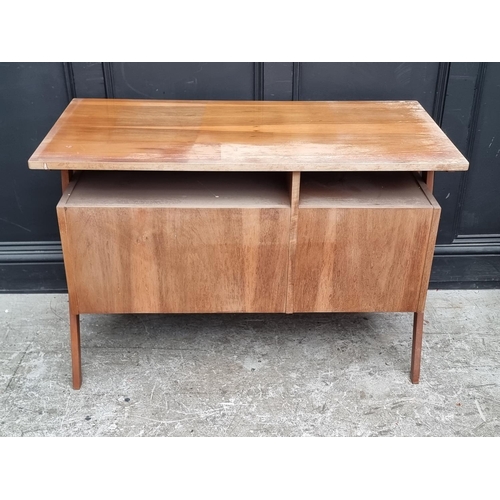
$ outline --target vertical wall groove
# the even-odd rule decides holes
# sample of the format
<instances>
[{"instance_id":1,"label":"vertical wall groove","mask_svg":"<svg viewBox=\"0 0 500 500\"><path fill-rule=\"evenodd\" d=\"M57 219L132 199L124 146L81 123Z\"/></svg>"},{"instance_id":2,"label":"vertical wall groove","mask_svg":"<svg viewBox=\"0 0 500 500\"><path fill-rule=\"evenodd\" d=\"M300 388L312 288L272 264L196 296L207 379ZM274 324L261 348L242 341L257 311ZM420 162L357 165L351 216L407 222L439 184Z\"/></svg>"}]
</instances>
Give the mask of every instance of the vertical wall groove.
<instances>
[{"instance_id":1,"label":"vertical wall groove","mask_svg":"<svg viewBox=\"0 0 500 500\"><path fill-rule=\"evenodd\" d=\"M300 72L300 63L298 62L294 62L293 64L292 85L292 100L297 101L299 100L299 96Z\"/></svg>"},{"instance_id":2,"label":"vertical wall groove","mask_svg":"<svg viewBox=\"0 0 500 500\"><path fill-rule=\"evenodd\" d=\"M436 90L435 97L433 105L433 111L432 115L437 124L441 127L443 119L444 109L445 108L446 96L449 78L451 63L447 62L441 62L439 64L437 80L436 85Z\"/></svg>"},{"instance_id":3,"label":"vertical wall groove","mask_svg":"<svg viewBox=\"0 0 500 500\"><path fill-rule=\"evenodd\" d=\"M114 98L115 96L114 90L113 71L112 63L108 62L103 62L102 64L103 68L104 84L106 96L108 98Z\"/></svg>"},{"instance_id":4,"label":"vertical wall groove","mask_svg":"<svg viewBox=\"0 0 500 500\"><path fill-rule=\"evenodd\" d=\"M77 97L76 92L75 78L74 75L73 66L71 62L63 62L64 75L65 79L66 90L68 98L68 101L70 101L74 98Z\"/></svg>"},{"instance_id":5,"label":"vertical wall groove","mask_svg":"<svg viewBox=\"0 0 500 500\"><path fill-rule=\"evenodd\" d=\"M254 65L254 100L264 100L264 63L256 62Z\"/></svg>"}]
</instances>

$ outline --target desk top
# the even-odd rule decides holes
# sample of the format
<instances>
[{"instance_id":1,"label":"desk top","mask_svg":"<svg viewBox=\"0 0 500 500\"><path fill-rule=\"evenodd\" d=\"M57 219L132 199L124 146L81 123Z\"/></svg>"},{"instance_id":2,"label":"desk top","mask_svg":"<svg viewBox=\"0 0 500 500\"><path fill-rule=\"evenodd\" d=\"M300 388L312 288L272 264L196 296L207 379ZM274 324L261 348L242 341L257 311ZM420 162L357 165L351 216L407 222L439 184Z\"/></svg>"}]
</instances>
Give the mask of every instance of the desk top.
<instances>
[{"instance_id":1,"label":"desk top","mask_svg":"<svg viewBox=\"0 0 500 500\"><path fill-rule=\"evenodd\" d=\"M468 162L456 148L417 101L328 101L324 102L220 101L171 101L103 99L73 99L28 162L31 169L66 170L187 170L282 171L396 171L467 170Z\"/></svg>"}]
</instances>

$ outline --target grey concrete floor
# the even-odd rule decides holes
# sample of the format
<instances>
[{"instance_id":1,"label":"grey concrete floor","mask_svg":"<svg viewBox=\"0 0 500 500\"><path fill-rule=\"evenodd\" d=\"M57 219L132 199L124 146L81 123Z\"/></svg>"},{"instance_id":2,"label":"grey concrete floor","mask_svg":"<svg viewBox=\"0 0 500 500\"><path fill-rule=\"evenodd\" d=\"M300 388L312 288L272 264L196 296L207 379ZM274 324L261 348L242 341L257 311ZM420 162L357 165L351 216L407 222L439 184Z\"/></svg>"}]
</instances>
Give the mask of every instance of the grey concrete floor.
<instances>
[{"instance_id":1,"label":"grey concrete floor","mask_svg":"<svg viewBox=\"0 0 500 500\"><path fill-rule=\"evenodd\" d=\"M67 304L67 295L0 295L0 436L500 436L500 290L484 291L430 291L427 302L421 383L413 386L409 380L412 322L411 314L215 315L82 315L83 386L78 392L71 389Z\"/></svg>"}]
</instances>

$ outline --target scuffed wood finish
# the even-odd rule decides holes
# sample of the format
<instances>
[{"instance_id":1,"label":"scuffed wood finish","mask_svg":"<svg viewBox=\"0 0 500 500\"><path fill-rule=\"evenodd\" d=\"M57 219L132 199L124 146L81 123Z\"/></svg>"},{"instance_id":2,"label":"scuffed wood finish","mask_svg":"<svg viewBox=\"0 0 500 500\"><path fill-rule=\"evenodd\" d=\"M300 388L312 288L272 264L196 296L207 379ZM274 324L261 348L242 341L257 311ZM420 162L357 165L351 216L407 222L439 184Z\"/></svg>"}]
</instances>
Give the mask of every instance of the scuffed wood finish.
<instances>
[{"instance_id":1,"label":"scuffed wood finish","mask_svg":"<svg viewBox=\"0 0 500 500\"><path fill-rule=\"evenodd\" d=\"M34 169L117 170L260 170L303 171L326 170L330 171L369 170L466 170L469 164L417 101L274 102L256 101L168 101L101 99L74 99L29 160L29 166Z\"/></svg>"},{"instance_id":2,"label":"scuffed wood finish","mask_svg":"<svg viewBox=\"0 0 500 500\"><path fill-rule=\"evenodd\" d=\"M340 177L335 174L311 175L308 181L304 173L299 209L294 287L294 312L339 312L402 311L413 312L419 310L423 287L429 284L422 277L428 262L432 257L432 248L428 245L430 232L434 231L433 221L438 210L432 205L414 178L410 173L392 173L381 179L381 174L368 174L346 173ZM401 192L406 193L405 197L399 198Z\"/></svg>"},{"instance_id":3,"label":"scuffed wood finish","mask_svg":"<svg viewBox=\"0 0 500 500\"><path fill-rule=\"evenodd\" d=\"M252 195L251 183L229 179L225 185L220 179L218 188L208 185L198 194L190 189L189 182L184 188L170 175L178 200L174 205L167 195L162 203L151 191L149 178L134 177L134 197L126 200L126 186L122 185L113 191L108 188L114 176L88 174L82 177L68 200L58 206L59 215L66 223L65 259L72 262L73 274L68 275L68 287L77 296L78 313L136 313L285 312L287 285L290 209L285 180L277 185L265 174L261 174L262 192L268 194L261 202ZM239 185L240 199L228 204L227 200Z\"/></svg>"}]
</instances>

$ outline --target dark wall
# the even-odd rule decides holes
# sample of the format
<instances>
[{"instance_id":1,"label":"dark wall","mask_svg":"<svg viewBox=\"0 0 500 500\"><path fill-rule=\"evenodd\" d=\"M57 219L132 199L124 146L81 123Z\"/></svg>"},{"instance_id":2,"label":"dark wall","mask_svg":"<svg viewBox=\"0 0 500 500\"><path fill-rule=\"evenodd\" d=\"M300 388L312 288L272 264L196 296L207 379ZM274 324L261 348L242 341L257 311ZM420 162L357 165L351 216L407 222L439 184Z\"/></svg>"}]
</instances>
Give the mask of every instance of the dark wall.
<instances>
[{"instance_id":1,"label":"dark wall","mask_svg":"<svg viewBox=\"0 0 500 500\"><path fill-rule=\"evenodd\" d=\"M125 98L154 99L218 99L251 100L255 99L254 90L254 63L109 63L111 79L107 86L108 97Z\"/></svg>"},{"instance_id":2,"label":"dark wall","mask_svg":"<svg viewBox=\"0 0 500 500\"><path fill-rule=\"evenodd\" d=\"M439 71L439 63L301 63L300 68L298 95L298 100L400 100L413 99L418 100L428 112L432 114Z\"/></svg>"},{"instance_id":3,"label":"dark wall","mask_svg":"<svg viewBox=\"0 0 500 500\"><path fill-rule=\"evenodd\" d=\"M65 291L65 284L55 211L55 206L60 196L60 178L57 172L30 171L27 167L28 159L72 97L167 99L320 100L418 100L471 162L470 171L463 173L436 173L435 195L443 208L431 281L433 287L464 288L500 287L500 63L32 63L0 63L0 291Z\"/></svg>"},{"instance_id":4,"label":"dark wall","mask_svg":"<svg viewBox=\"0 0 500 500\"><path fill-rule=\"evenodd\" d=\"M26 160L42 140L65 107L68 101L62 64L0 64L0 242L13 241L22 242L42 240L59 240L58 227L54 218L54 204L60 197L59 173L55 172L26 172Z\"/></svg>"}]
</instances>

